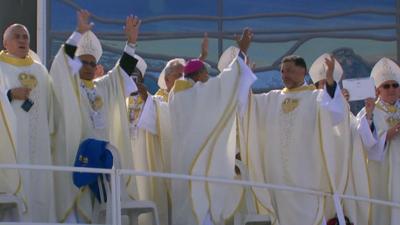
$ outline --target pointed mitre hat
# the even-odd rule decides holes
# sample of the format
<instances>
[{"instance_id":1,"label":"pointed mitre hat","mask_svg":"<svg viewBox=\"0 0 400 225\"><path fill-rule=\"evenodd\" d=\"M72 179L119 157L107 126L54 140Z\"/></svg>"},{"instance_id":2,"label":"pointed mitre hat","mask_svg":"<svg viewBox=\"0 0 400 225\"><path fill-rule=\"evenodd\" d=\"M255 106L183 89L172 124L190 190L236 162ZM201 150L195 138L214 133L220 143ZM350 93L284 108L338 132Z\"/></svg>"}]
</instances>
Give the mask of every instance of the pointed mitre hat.
<instances>
[{"instance_id":1,"label":"pointed mitre hat","mask_svg":"<svg viewBox=\"0 0 400 225\"><path fill-rule=\"evenodd\" d=\"M374 82L376 88L386 81L392 80L396 81L400 84L400 68L395 62L385 57L381 59L374 65L374 66L371 72L371 77L373 78Z\"/></svg>"},{"instance_id":2,"label":"pointed mitre hat","mask_svg":"<svg viewBox=\"0 0 400 225\"><path fill-rule=\"evenodd\" d=\"M76 56L87 55L91 55L95 57L96 61L97 62L98 62L102 54L102 49L100 41L92 31L86 31L82 36L78 44L76 53L75 54Z\"/></svg>"},{"instance_id":3,"label":"pointed mitre hat","mask_svg":"<svg viewBox=\"0 0 400 225\"><path fill-rule=\"evenodd\" d=\"M326 53L324 53L324 54L320 56L314 61L309 70L309 73L313 82L314 83L326 79L327 64L326 66L325 61L326 58L330 59L330 55ZM333 73L333 77L336 82L339 82L343 74L343 70L341 66L335 58L335 64Z\"/></svg>"}]
</instances>

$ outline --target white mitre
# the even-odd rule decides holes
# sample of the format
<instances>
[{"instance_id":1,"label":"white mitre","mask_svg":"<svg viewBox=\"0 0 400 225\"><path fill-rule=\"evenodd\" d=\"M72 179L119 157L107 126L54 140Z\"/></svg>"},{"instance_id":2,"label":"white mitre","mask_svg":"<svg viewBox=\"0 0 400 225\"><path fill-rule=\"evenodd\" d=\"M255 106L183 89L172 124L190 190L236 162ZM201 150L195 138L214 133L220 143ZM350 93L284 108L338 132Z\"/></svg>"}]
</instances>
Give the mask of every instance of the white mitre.
<instances>
[{"instance_id":1,"label":"white mitre","mask_svg":"<svg viewBox=\"0 0 400 225\"><path fill-rule=\"evenodd\" d=\"M374 82L376 88L386 81L392 80L396 81L400 84L400 68L395 62L385 57L381 59L374 65L374 66L371 72L371 77L373 78Z\"/></svg>"},{"instance_id":2,"label":"white mitre","mask_svg":"<svg viewBox=\"0 0 400 225\"><path fill-rule=\"evenodd\" d=\"M167 63L163 70L162 70L158 79L158 86L162 89L167 89L167 87L165 81L165 72L166 68L168 68L171 64L172 63L177 61L178 62L184 66L185 64L185 60L182 58L175 58L171 60L167 62Z\"/></svg>"},{"instance_id":3,"label":"white mitre","mask_svg":"<svg viewBox=\"0 0 400 225\"><path fill-rule=\"evenodd\" d=\"M314 83L326 79L327 64L326 66L325 61L326 58L330 59L330 55L326 53L324 53L324 54L320 56L314 61L309 70L309 73L313 82ZM339 82L342 77L343 73L343 70L341 66L335 58L335 64L333 73L333 77L336 82Z\"/></svg>"},{"instance_id":4,"label":"white mitre","mask_svg":"<svg viewBox=\"0 0 400 225\"><path fill-rule=\"evenodd\" d=\"M102 54L102 47L100 41L92 31L86 31L82 36L79 42L78 43L77 49L75 54L76 56L87 55L91 55L95 57L96 61L97 62L98 62Z\"/></svg>"}]
</instances>

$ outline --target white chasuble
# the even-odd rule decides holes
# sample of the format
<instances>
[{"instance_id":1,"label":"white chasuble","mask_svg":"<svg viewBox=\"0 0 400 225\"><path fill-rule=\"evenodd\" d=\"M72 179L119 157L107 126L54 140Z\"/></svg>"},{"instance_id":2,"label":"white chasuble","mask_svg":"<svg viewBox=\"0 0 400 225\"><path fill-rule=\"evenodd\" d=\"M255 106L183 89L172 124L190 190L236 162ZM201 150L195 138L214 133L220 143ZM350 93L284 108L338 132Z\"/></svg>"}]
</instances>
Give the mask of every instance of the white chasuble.
<instances>
[{"instance_id":1,"label":"white chasuble","mask_svg":"<svg viewBox=\"0 0 400 225\"><path fill-rule=\"evenodd\" d=\"M139 98L140 101L134 101L138 103L132 106L130 101L128 104L128 110L140 109L140 112L134 113L134 115L139 115L140 119L142 119L145 113L147 117L150 112L154 125L154 129L151 131L140 127L138 123L139 119L131 121L130 125L132 149L134 157L134 165L136 170L158 172L170 172L167 166L167 162L170 149L170 127L169 112L166 104L163 99L156 94L155 96L149 96L145 103ZM158 210L161 225L167 225L169 220L168 213L168 188L169 180L155 177L141 177L137 176L136 180L138 188L138 196L135 198L142 200L150 200L156 203ZM151 215L145 215L139 219L139 223L144 224L152 224L152 219ZM154 107L149 110L148 107Z\"/></svg>"},{"instance_id":2,"label":"white chasuble","mask_svg":"<svg viewBox=\"0 0 400 225\"><path fill-rule=\"evenodd\" d=\"M1 145L0 156L0 163L5 164L13 164L17 163L16 154L16 125L16 119L12 108L4 92L0 91L0 141ZM20 174L18 170L0 170L0 180L3 182L0 182L0 193L17 194L20 190L22 186Z\"/></svg>"},{"instance_id":3,"label":"white chasuble","mask_svg":"<svg viewBox=\"0 0 400 225\"><path fill-rule=\"evenodd\" d=\"M53 129L53 123L52 116L53 108L52 99L51 80L45 67L39 63L32 60L29 56L24 59L15 58L4 51L0 52L0 85L2 90L7 91L13 88L20 87L27 87L32 89L29 98L34 104L27 112L20 106L25 102L21 100L12 100L11 107L16 119L16 157L17 163L23 164L44 165L52 165L50 146L50 135ZM22 189L18 194L23 198L26 203L27 209L22 218L25 221L40 222L55 221L54 204L53 173L48 171L21 170L22 180Z\"/></svg>"},{"instance_id":4,"label":"white chasuble","mask_svg":"<svg viewBox=\"0 0 400 225\"><path fill-rule=\"evenodd\" d=\"M358 126L359 122L355 116L351 113L349 113L350 124L351 132L351 143L349 167L349 175L345 191L345 195L352 195L369 198L370 194L369 181L367 165L367 156L365 152L365 148L363 144L362 145L362 140L358 131ZM349 217L354 224L369 224L371 203L360 201L346 200L342 200L343 208L345 215Z\"/></svg>"},{"instance_id":5,"label":"white chasuble","mask_svg":"<svg viewBox=\"0 0 400 225\"><path fill-rule=\"evenodd\" d=\"M346 191L350 162L351 137L349 119L345 119L338 123L333 121L329 105L320 103L326 93L316 90L311 86L304 86L297 88L272 91L266 94L252 95L248 113L244 119L247 132L245 136L247 140L247 153L242 153L247 162L252 181L285 185L325 192L342 194ZM263 210L269 213L274 224L293 225L301 223L307 225L320 225L324 219L328 220L335 216L335 209L332 202L326 198L293 192L253 188L256 197ZM338 96L337 89L332 102L336 101Z\"/></svg>"},{"instance_id":6,"label":"white chasuble","mask_svg":"<svg viewBox=\"0 0 400 225\"><path fill-rule=\"evenodd\" d=\"M375 138L375 144L371 146L367 149L368 157L368 169L370 181L371 193L371 198L373 198L387 201L400 202L400 178L397 171L400 171L400 154L399 150L400 146L400 138L398 134L394 136L391 140L386 140L387 131L396 124L400 122L400 109L398 101L395 105L390 106L379 99L376 103L373 113L373 122L375 129L372 136ZM372 204L371 217L371 224L386 224L391 225L398 224L400 220L400 209L388 207L382 205ZM357 117L362 118L365 114L365 109L362 109Z\"/></svg>"},{"instance_id":7,"label":"white chasuble","mask_svg":"<svg viewBox=\"0 0 400 225\"><path fill-rule=\"evenodd\" d=\"M57 108L60 118L58 121L55 142L54 156L56 165L61 165L72 166L80 143L87 138L93 138L108 141L117 148L122 167L127 169L132 168L132 153L130 147L128 120L128 113L125 106L124 84L122 76L123 71L118 64L107 74L99 79L93 81L92 87L88 87L79 77L77 71L73 71L69 63L72 60L64 53L64 47L61 47L54 60L50 72L54 82L55 95L59 104ZM76 203L76 205L80 216L90 223L92 216L92 204L88 187L85 187L80 190L72 184L72 173L60 173L56 178L56 185L60 191L57 202L57 215L59 221L64 221L72 211ZM136 189L136 184L131 183L135 181L128 176L124 181L128 188L128 194L132 187L134 193Z\"/></svg>"},{"instance_id":8,"label":"white chasuble","mask_svg":"<svg viewBox=\"0 0 400 225\"><path fill-rule=\"evenodd\" d=\"M246 99L250 86L254 80L254 76L242 59L238 58L216 78L211 78L205 83L198 82L194 84L186 80L177 80L169 98L168 106L171 125L171 143L170 160L166 163L172 173L206 176L233 179L235 175L235 153L237 145L236 140L236 112L241 99L240 90L245 94L244 99ZM222 224L233 215L239 204L243 192L242 187L208 182L171 180L172 216L172 223L176 225L201 224L208 218L215 224ZM247 84L244 88L241 84Z\"/></svg>"}]
</instances>

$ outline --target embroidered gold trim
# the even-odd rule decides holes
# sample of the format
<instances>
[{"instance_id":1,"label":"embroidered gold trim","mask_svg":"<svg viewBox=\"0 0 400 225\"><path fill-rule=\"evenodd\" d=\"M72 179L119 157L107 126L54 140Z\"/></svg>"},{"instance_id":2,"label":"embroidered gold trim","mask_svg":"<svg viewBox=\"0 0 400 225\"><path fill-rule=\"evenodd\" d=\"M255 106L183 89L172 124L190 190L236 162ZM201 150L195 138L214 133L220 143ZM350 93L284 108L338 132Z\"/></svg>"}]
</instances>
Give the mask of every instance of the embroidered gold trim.
<instances>
[{"instance_id":1,"label":"embroidered gold trim","mask_svg":"<svg viewBox=\"0 0 400 225\"><path fill-rule=\"evenodd\" d=\"M297 92L306 91L312 91L316 89L315 86L311 85L306 85L308 86L302 86L294 88L291 89L287 88L282 89L282 92L285 93Z\"/></svg>"},{"instance_id":2,"label":"embroidered gold trim","mask_svg":"<svg viewBox=\"0 0 400 225\"><path fill-rule=\"evenodd\" d=\"M17 58L10 55L9 54L7 51L4 50L0 52L0 61L16 66L20 67L29 66L33 64L34 62L32 58L28 55L24 58Z\"/></svg>"},{"instance_id":3,"label":"embroidered gold trim","mask_svg":"<svg viewBox=\"0 0 400 225\"><path fill-rule=\"evenodd\" d=\"M159 89L155 94L155 96L157 96L161 97L163 101L168 102L168 92L164 89Z\"/></svg>"},{"instance_id":4,"label":"embroidered gold trim","mask_svg":"<svg viewBox=\"0 0 400 225\"><path fill-rule=\"evenodd\" d=\"M192 87L193 85L189 81L185 80L176 80L172 89L173 92L176 93L186 90Z\"/></svg>"},{"instance_id":5,"label":"embroidered gold trim","mask_svg":"<svg viewBox=\"0 0 400 225\"><path fill-rule=\"evenodd\" d=\"M81 81L85 86L86 87L89 89L94 89L95 87L94 82L91 80L89 80L81 79Z\"/></svg>"}]
</instances>

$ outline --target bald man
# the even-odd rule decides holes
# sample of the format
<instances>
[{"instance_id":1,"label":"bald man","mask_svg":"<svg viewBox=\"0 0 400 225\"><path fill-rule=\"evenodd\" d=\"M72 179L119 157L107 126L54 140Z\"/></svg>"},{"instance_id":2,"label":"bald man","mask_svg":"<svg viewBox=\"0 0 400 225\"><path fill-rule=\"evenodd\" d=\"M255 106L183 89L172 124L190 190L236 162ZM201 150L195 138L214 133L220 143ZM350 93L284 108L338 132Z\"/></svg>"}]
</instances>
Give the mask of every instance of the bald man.
<instances>
[{"instance_id":1,"label":"bald man","mask_svg":"<svg viewBox=\"0 0 400 225\"><path fill-rule=\"evenodd\" d=\"M51 165L50 138L50 134L52 130L51 114L52 110L51 91L50 87L51 83L46 68L39 62L32 59L29 55L29 50L30 36L26 27L21 24L13 24L6 29L3 36L3 45L6 49L0 52L0 88L6 91L8 99L16 118L16 138L17 142L16 159L17 163L24 164ZM21 171L22 177L22 187L16 194L26 200L27 209L23 215L22 220L26 221L39 222L54 221L54 214L52 173L44 171L33 171L25 170Z\"/></svg>"}]
</instances>

